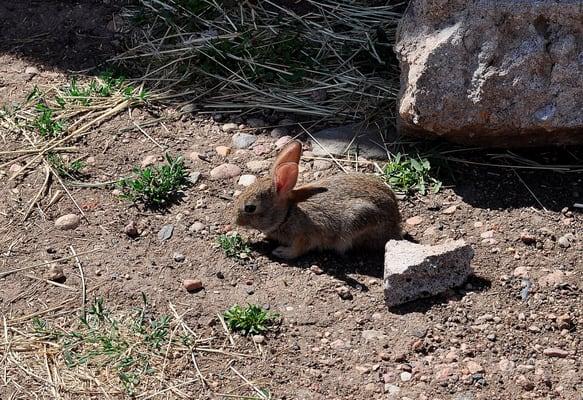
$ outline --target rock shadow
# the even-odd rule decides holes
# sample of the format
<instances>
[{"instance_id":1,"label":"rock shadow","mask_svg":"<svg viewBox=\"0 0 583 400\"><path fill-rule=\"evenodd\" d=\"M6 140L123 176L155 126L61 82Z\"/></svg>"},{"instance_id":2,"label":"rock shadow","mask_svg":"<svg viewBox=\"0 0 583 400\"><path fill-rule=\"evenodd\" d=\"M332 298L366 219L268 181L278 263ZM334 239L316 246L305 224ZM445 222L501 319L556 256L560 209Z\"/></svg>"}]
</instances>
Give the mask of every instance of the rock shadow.
<instances>
[{"instance_id":1,"label":"rock shadow","mask_svg":"<svg viewBox=\"0 0 583 400\"><path fill-rule=\"evenodd\" d=\"M432 166L439 167L440 171L439 175L444 185L449 187L467 203L476 208L499 210L531 207L553 211L560 211L566 207L574 212L573 203L583 203L583 145L569 148L559 148L529 149L517 151L489 150L469 151L454 157L447 156L448 160L444 162L440 156L432 162Z\"/></svg>"},{"instance_id":2,"label":"rock shadow","mask_svg":"<svg viewBox=\"0 0 583 400\"><path fill-rule=\"evenodd\" d=\"M114 16L120 12L121 8L134 2L129 0L113 1L109 2L84 0L66 1L48 0L44 1L28 0L19 1L7 0L0 0L0 54L12 54L33 63L41 64L46 70L51 68L67 71L85 71L99 67L106 60L121 51L121 37L112 23Z\"/></svg>"},{"instance_id":3,"label":"rock shadow","mask_svg":"<svg viewBox=\"0 0 583 400\"><path fill-rule=\"evenodd\" d=\"M397 306L387 306L389 312L400 315L403 315L413 313L426 313L434 307L451 302L456 302L461 300L468 292L481 292L489 290L491 287L491 281L485 278L474 275L471 275L463 286L451 289L441 294L413 301Z\"/></svg>"},{"instance_id":4,"label":"rock shadow","mask_svg":"<svg viewBox=\"0 0 583 400\"><path fill-rule=\"evenodd\" d=\"M373 252L366 250L354 250L342 255L329 251L323 252L311 252L296 259L292 260L286 260L277 258L270 253L277 247L277 243L264 240L265 241L255 242L250 245L252 249L272 260L298 268L309 269L312 265L316 265L321 268L323 272L342 281L348 286L360 291L365 292L369 290L366 282L361 282L349 276L350 273L356 273L374 278L382 279L384 267L384 253L381 251L377 252Z\"/></svg>"}]
</instances>

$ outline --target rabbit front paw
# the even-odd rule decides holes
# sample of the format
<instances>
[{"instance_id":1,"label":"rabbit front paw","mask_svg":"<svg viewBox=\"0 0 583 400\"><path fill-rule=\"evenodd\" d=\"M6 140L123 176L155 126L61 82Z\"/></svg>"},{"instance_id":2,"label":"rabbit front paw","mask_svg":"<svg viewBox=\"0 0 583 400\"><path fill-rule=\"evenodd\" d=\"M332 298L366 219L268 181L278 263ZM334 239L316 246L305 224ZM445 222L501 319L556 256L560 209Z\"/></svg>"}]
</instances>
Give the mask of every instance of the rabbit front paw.
<instances>
[{"instance_id":1,"label":"rabbit front paw","mask_svg":"<svg viewBox=\"0 0 583 400\"><path fill-rule=\"evenodd\" d=\"M286 259L292 259L297 257L297 253L293 247L289 246L278 246L277 248L273 250L272 254L277 257L279 258Z\"/></svg>"}]
</instances>

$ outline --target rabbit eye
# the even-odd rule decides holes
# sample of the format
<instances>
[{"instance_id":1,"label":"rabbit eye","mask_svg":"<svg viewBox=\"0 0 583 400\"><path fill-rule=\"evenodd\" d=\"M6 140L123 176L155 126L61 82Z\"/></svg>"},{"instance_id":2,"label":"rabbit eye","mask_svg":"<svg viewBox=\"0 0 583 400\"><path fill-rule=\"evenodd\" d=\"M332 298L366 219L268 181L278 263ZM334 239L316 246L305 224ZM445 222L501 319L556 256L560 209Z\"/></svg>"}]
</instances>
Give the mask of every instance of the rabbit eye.
<instances>
[{"instance_id":1,"label":"rabbit eye","mask_svg":"<svg viewBox=\"0 0 583 400\"><path fill-rule=\"evenodd\" d=\"M256 211L256 206L251 204L249 204L244 206L244 211L247 213L252 213Z\"/></svg>"}]
</instances>

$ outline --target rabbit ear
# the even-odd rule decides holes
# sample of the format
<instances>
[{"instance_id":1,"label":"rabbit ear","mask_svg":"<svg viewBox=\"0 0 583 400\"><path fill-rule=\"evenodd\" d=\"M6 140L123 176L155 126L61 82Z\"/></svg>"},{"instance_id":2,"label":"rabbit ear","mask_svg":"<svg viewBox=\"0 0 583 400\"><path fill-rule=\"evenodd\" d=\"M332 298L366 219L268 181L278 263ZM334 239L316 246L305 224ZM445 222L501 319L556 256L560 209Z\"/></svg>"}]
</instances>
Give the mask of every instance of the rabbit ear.
<instances>
[{"instance_id":1,"label":"rabbit ear","mask_svg":"<svg viewBox=\"0 0 583 400\"><path fill-rule=\"evenodd\" d=\"M295 185L298 179L299 167L297 163L287 162L288 163L281 164L277 166L274 171L273 181L276 192L280 196L287 196L291 192Z\"/></svg>"},{"instance_id":2,"label":"rabbit ear","mask_svg":"<svg viewBox=\"0 0 583 400\"><path fill-rule=\"evenodd\" d=\"M280 152L276 159L274 163L274 171L279 165L290 162L298 165L301 157L302 149L301 143L295 140L292 140L285 145Z\"/></svg>"},{"instance_id":3,"label":"rabbit ear","mask_svg":"<svg viewBox=\"0 0 583 400\"><path fill-rule=\"evenodd\" d=\"M299 162L301 157L302 147L298 141L292 141L286 144L277 157L274 165L272 174L274 187L278 195L288 195L294 187L297 181L299 172Z\"/></svg>"},{"instance_id":4,"label":"rabbit ear","mask_svg":"<svg viewBox=\"0 0 583 400\"><path fill-rule=\"evenodd\" d=\"M293 190L289 195L289 200L293 203L298 203L303 202L307 200L313 196L320 193L326 192L328 189L324 187L315 186L311 185L306 185Z\"/></svg>"}]
</instances>

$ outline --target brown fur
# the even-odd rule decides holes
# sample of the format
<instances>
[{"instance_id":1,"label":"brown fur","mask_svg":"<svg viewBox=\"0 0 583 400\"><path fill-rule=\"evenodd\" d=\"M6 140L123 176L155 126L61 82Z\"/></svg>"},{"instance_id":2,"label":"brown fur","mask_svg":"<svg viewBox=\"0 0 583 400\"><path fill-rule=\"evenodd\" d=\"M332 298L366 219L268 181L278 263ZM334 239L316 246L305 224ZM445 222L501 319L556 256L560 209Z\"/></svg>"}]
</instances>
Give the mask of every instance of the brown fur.
<instances>
[{"instance_id":1,"label":"brown fur","mask_svg":"<svg viewBox=\"0 0 583 400\"><path fill-rule=\"evenodd\" d=\"M235 207L235 224L258 229L282 245L274 250L274 255L284 258L295 258L309 251L329 249L342 253L354 247L365 247L380 250L389 239L402 239L401 219L394 193L380 180L374 176L354 173L334 176L294 189L297 178L299 161L301 154L301 144L294 141L285 147L275 161L271 177L258 180L255 184L249 187L238 197ZM254 206L255 210L251 213L244 210L246 206Z\"/></svg>"}]
</instances>

